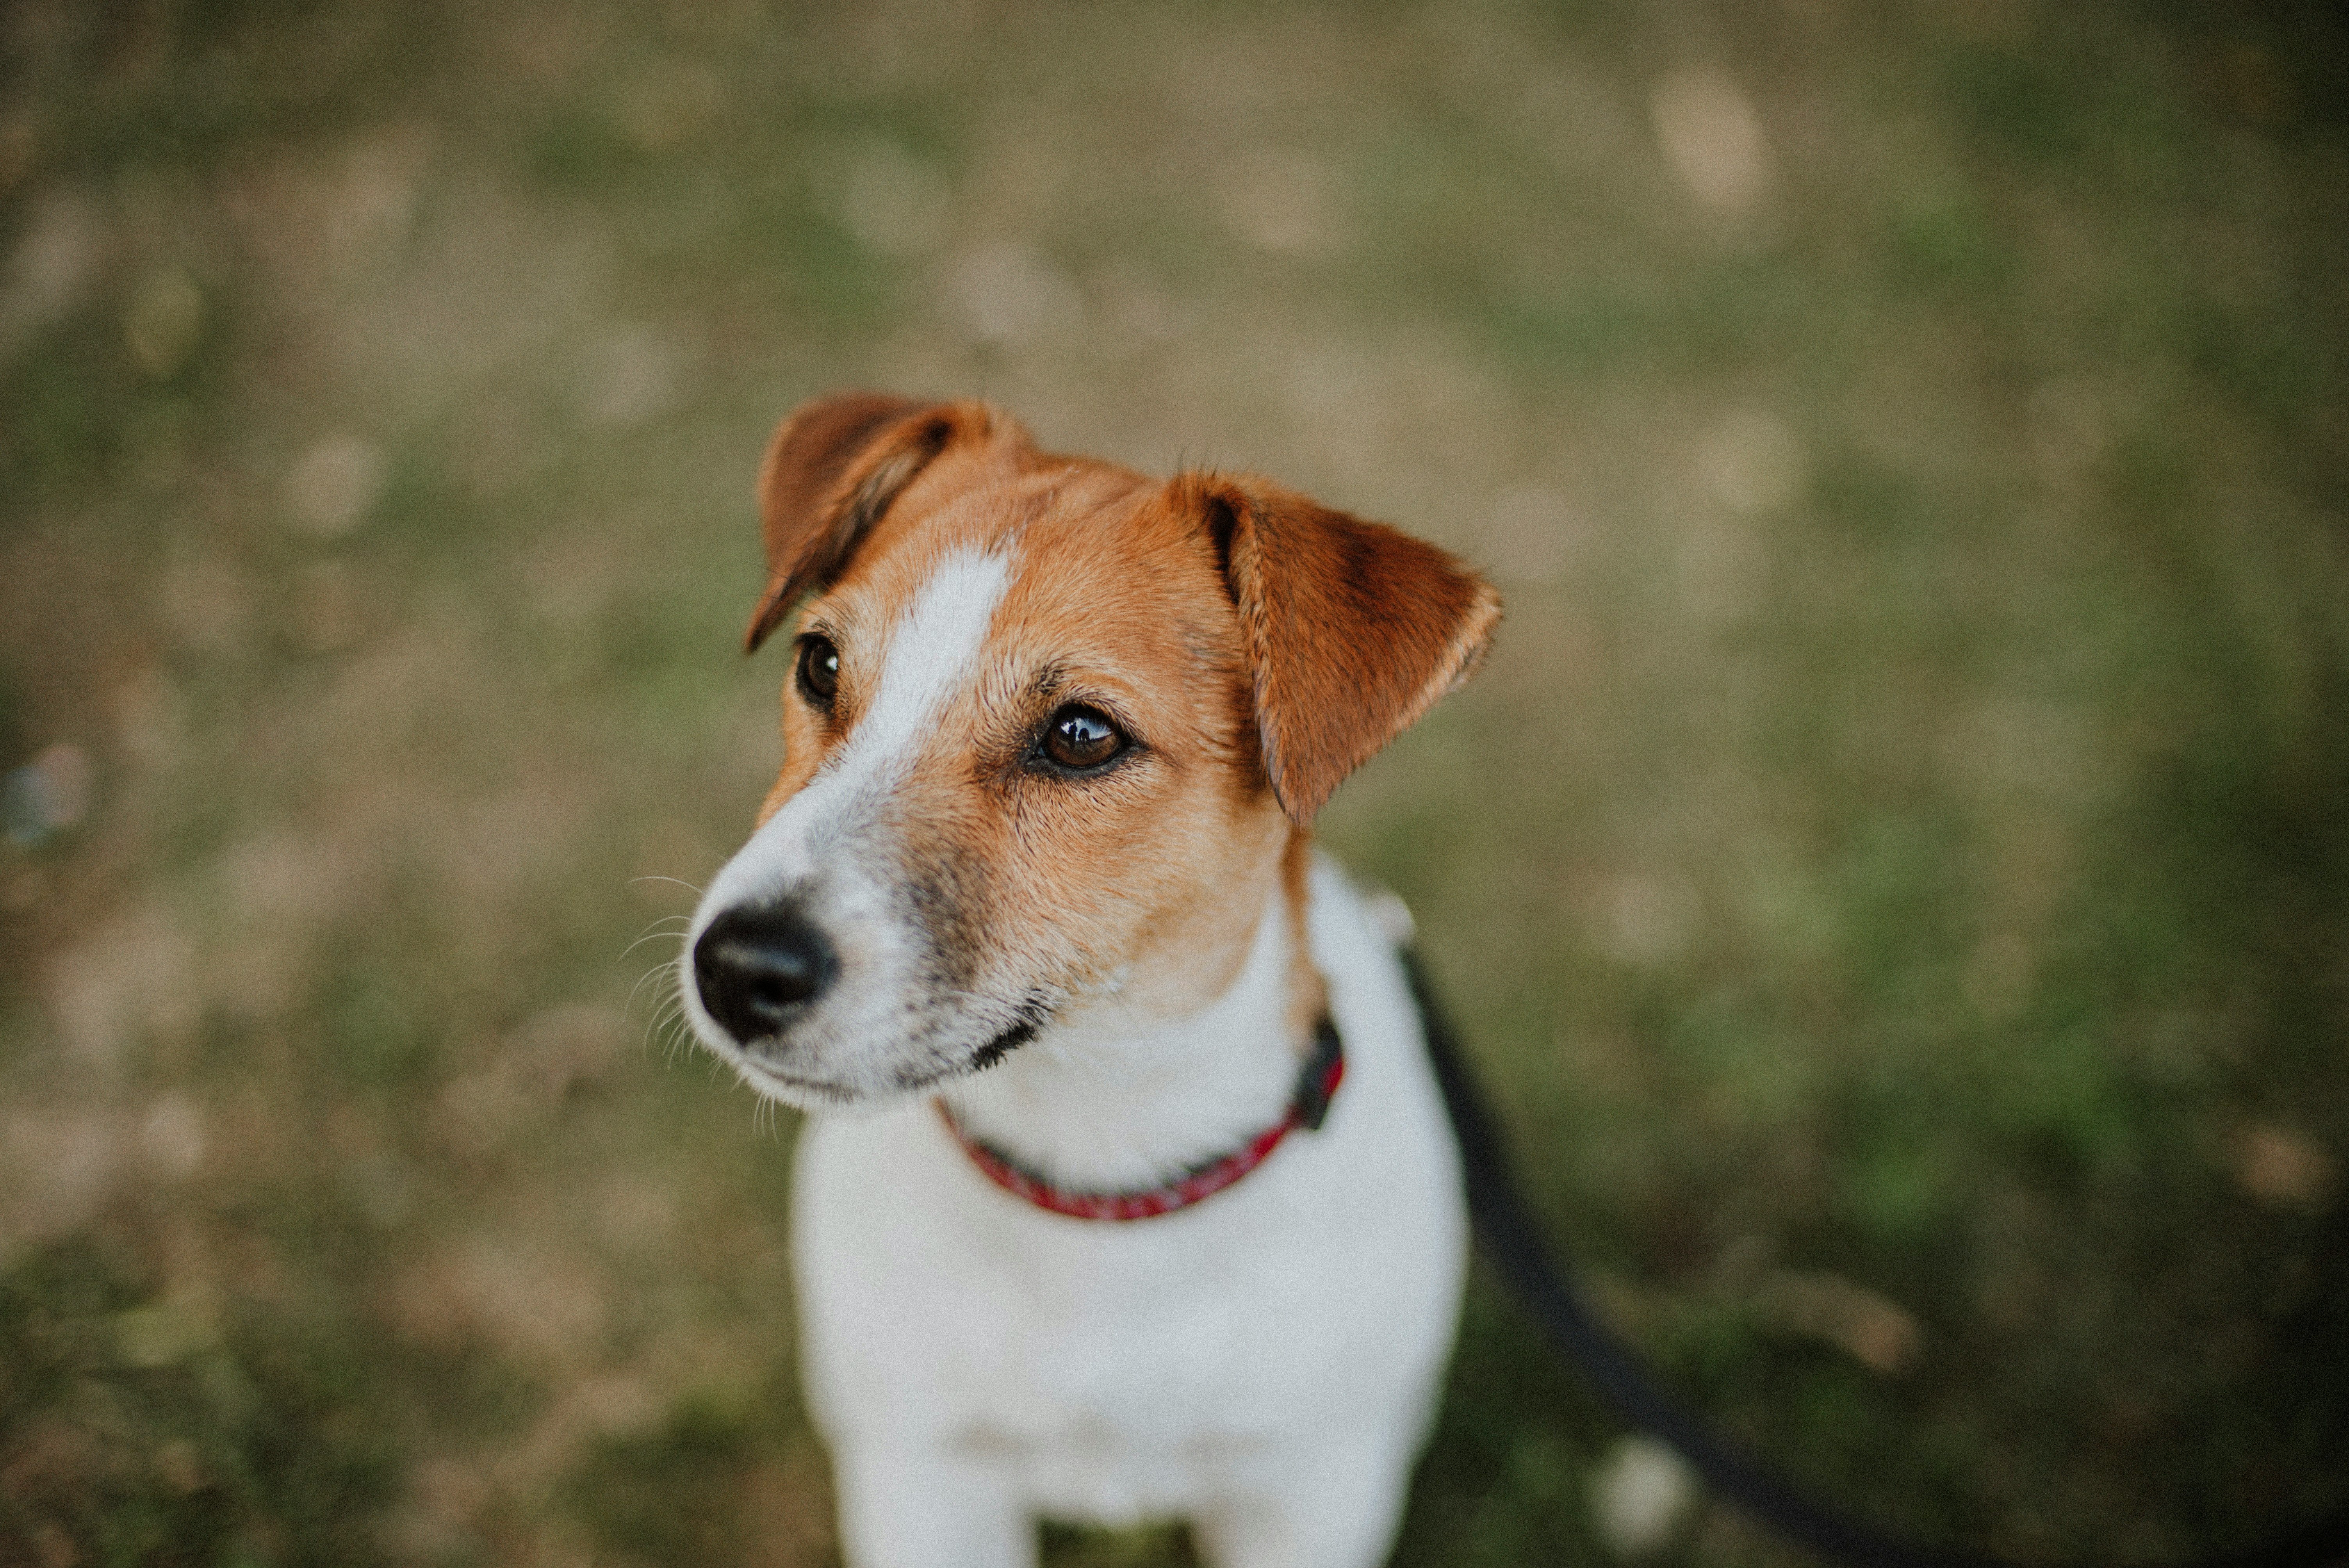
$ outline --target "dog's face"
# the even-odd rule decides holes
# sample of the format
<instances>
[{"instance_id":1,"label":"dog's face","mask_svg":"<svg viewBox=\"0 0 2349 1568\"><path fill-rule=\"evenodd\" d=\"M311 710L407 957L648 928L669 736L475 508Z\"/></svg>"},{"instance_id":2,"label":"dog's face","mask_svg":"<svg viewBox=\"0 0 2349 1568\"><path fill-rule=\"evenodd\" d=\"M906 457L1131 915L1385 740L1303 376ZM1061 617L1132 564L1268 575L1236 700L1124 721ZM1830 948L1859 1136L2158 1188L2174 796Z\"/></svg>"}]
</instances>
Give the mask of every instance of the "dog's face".
<instances>
[{"instance_id":1,"label":"dog's face","mask_svg":"<svg viewBox=\"0 0 2349 1568\"><path fill-rule=\"evenodd\" d=\"M1184 1015L1218 995L1245 954L1289 839L1340 779L1474 666L1498 612L1490 592L1432 548L1260 484L1190 476L1160 484L1111 465L1039 454L1017 427L984 407L851 397L810 405L780 430L761 484L772 579L749 639L754 647L799 606L782 701L786 762L755 834L712 882L688 935L682 991L696 1032L763 1092L801 1106L879 1102L989 1065L1055 1021L1112 1005L1135 1016Z\"/></svg>"}]
</instances>

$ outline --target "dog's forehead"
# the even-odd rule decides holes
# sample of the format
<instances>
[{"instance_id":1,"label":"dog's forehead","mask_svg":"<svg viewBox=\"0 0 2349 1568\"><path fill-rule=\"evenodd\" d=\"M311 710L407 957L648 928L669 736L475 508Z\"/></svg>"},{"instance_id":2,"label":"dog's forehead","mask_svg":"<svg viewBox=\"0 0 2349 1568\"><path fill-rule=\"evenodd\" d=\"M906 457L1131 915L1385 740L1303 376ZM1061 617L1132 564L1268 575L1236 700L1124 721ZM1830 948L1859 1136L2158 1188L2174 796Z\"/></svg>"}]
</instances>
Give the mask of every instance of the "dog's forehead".
<instances>
[{"instance_id":1,"label":"dog's forehead","mask_svg":"<svg viewBox=\"0 0 2349 1568\"><path fill-rule=\"evenodd\" d=\"M985 646L997 660L1106 665L1101 672L1146 680L1228 660L1237 645L1237 623L1203 526L1171 506L1161 487L1110 464L1056 460L1025 469L983 469L975 474L948 472L887 518L828 600L842 620L878 628L893 624L955 563L978 557L1001 560L1006 576Z\"/></svg>"}]
</instances>

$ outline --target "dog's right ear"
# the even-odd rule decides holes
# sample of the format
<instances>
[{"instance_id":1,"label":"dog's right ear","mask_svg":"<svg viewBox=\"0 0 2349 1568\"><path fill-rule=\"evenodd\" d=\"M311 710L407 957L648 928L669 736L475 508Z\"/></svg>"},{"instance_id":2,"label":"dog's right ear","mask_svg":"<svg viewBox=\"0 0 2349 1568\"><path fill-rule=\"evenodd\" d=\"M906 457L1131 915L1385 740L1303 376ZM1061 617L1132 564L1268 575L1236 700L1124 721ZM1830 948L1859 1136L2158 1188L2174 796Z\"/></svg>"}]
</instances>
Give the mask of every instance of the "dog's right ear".
<instances>
[{"instance_id":1,"label":"dog's right ear","mask_svg":"<svg viewBox=\"0 0 2349 1568\"><path fill-rule=\"evenodd\" d=\"M758 486L769 574L767 587L748 627L744 650L756 651L806 593L823 589L837 579L865 536L899 495L936 455L959 438L984 436L993 423L988 410L975 403L930 403L864 392L827 397L802 406L781 422L766 452Z\"/></svg>"},{"instance_id":2,"label":"dog's right ear","mask_svg":"<svg viewBox=\"0 0 2349 1568\"><path fill-rule=\"evenodd\" d=\"M1177 504L1202 521L1237 610L1249 668L1265 775L1286 814L1306 827L1340 782L1475 671L1490 644L1501 611L1497 593L1480 577L1439 549L1385 526L1359 520L1258 479L1192 473L1171 481Z\"/></svg>"}]
</instances>

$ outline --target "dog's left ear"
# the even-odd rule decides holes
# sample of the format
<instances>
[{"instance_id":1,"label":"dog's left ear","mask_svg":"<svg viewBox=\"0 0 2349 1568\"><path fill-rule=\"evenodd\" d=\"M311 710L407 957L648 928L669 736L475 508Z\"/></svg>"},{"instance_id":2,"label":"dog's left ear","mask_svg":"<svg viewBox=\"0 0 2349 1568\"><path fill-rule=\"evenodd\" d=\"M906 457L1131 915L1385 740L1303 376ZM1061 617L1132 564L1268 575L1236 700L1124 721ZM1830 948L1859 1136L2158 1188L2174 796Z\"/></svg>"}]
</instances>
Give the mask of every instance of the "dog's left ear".
<instances>
[{"instance_id":1,"label":"dog's left ear","mask_svg":"<svg viewBox=\"0 0 2349 1568\"><path fill-rule=\"evenodd\" d=\"M1361 521L1262 480L1194 474L1179 477L1170 489L1177 504L1203 519L1236 605L1252 679L1264 768L1282 809L1298 825L1308 825L1340 782L1474 673L1488 648L1501 612L1495 590L1444 552L1386 526Z\"/></svg>"},{"instance_id":2,"label":"dog's left ear","mask_svg":"<svg viewBox=\"0 0 2349 1568\"><path fill-rule=\"evenodd\" d=\"M823 589L838 577L874 525L928 464L957 438L982 439L999 427L1024 440L1024 433L981 403L931 403L877 394L849 392L802 404L781 423L767 450L758 485L770 581L746 632L745 652L755 651L806 593Z\"/></svg>"}]
</instances>

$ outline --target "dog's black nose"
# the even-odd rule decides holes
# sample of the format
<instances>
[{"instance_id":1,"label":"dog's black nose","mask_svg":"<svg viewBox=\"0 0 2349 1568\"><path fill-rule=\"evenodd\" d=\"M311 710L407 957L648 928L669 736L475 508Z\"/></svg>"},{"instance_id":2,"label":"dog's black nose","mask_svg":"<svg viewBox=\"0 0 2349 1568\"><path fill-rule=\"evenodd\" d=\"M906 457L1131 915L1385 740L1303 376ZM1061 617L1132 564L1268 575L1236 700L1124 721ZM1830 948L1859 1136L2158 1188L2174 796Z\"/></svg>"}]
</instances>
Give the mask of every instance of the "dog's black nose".
<instances>
[{"instance_id":1,"label":"dog's black nose","mask_svg":"<svg viewBox=\"0 0 2349 1568\"><path fill-rule=\"evenodd\" d=\"M694 948L694 970L698 995L708 1013L743 1044L776 1036L829 985L836 967L833 950L820 931L788 903L733 907L719 915L705 931Z\"/></svg>"}]
</instances>

